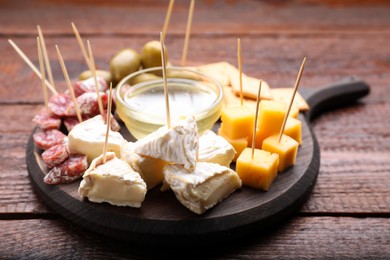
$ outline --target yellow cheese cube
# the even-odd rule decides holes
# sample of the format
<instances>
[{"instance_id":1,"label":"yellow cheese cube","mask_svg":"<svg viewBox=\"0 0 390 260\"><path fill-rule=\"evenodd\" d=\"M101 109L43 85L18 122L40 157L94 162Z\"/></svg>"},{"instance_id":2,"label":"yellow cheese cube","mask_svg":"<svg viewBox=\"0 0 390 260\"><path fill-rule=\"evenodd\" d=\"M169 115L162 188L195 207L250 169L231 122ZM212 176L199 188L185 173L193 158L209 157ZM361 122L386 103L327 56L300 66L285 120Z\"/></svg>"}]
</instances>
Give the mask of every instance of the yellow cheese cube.
<instances>
[{"instance_id":1,"label":"yellow cheese cube","mask_svg":"<svg viewBox=\"0 0 390 260\"><path fill-rule=\"evenodd\" d=\"M277 170L279 161L279 157L277 154L257 149L254 150L254 155L252 159L252 148L246 148L241 154L237 160L236 165L236 171L241 179L244 185L259 189L268 190L273 181L277 175Z\"/></svg>"},{"instance_id":2,"label":"yellow cheese cube","mask_svg":"<svg viewBox=\"0 0 390 260\"><path fill-rule=\"evenodd\" d=\"M247 106L233 106L225 107L222 111L221 116L221 120L223 124L221 126L222 130L227 138L231 139L235 139L245 137L247 137L253 133L253 129L255 113L250 109Z\"/></svg>"},{"instance_id":3,"label":"yellow cheese cube","mask_svg":"<svg viewBox=\"0 0 390 260\"><path fill-rule=\"evenodd\" d=\"M289 136L295 140L300 144L302 144L302 129L301 131L302 126L301 121L297 119L292 117L288 117L284 131L284 134L288 136Z\"/></svg>"},{"instance_id":4,"label":"yellow cheese cube","mask_svg":"<svg viewBox=\"0 0 390 260\"><path fill-rule=\"evenodd\" d=\"M291 108L289 115L289 117L292 117L298 119L299 113L300 112L298 107L293 105Z\"/></svg>"},{"instance_id":5,"label":"yellow cheese cube","mask_svg":"<svg viewBox=\"0 0 390 260\"><path fill-rule=\"evenodd\" d=\"M259 108L258 123L256 133L256 148L260 148L264 139L272 135L280 132L282 127L283 121L286 114L287 109L286 104L270 100L262 100L260 103Z\"/></svg>"},{"instance_id":6,"label":"yellow cheese cube","mask_svg":"<svg viewBox=\"0 0 390 260\"><path fill-rule=\"evenodd\" d=\"M246 137L239 138L235 139L231 139L229 138L223 133L222 128L219 128L218 131L218 135L222 136L223 137L232 145L236 152L235 156L233 160L235 162L241 153L248 145L248 141Z\"/></svg>"},{"instance_id":7,"label":"yellow cheese cube","mask_svg":"<svg viewBox=\"0 0 390 260\"><path fill-rule=\"evenodd\" d=\"M277 153L279 156L279 162L278 171L281 172L291 166L295 164L299 143L292 138L288 136L283 134L280 143L279 140L279 134L275 134L267 138L263 141L262 148L264 150L273 153Z\"/></svg>"}]
</instances>

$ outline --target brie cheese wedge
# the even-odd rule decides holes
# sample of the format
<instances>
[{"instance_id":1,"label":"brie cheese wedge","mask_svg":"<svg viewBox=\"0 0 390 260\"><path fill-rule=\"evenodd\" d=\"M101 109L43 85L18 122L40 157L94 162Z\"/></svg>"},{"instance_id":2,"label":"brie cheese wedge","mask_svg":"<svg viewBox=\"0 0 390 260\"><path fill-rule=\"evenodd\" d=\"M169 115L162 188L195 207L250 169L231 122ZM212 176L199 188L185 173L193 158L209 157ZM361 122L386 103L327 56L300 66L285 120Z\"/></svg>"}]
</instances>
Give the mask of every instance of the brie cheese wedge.
<instances>
[{"instance_id":1,"label":"brie cheese wedge","mask_svg":"<svg viewBox=\"0 0 390 260\"><path fill-rule=\"evenodd\" d=\"M235 149L233 147L227 140L220 136L215 134L213 131L208 130L204 134L199 137L199 145L198 162L207 162L216 163L228 167L234 158L236 153Z\"/></svg>"},{"instance_id":2,"label":"brie cheese wedge","mask_svg":"<svg viewBox=\"0 0 390 260\"><path fill-rule=\"evenodd\" d=\"M198 162L195 169L191 171L186 170L182 165L166 165L164 168L164 181L166 185L169 185L178 200L186 207L194 213L201 214L223 200L236 190L240 188L242 184L240 179L237 173L229 168L218 164L202 162Z\"/></svg>"},{"instance_id":3,"label":"brie cheese wedge","mask_svg":"<svg viewBox=\"0 0 390 260\"><path fill-rule=\"evenodd\" d=\"M134 144L130 142L124 141L122 145L121 152L121 159L128 163L134 170L140 174L142 178L145 182L148 190L152 189L163 181L163 168L167 163L159 159L154 158L140 155L134 152Z\"/></svg>"},{"instance_id":4,"label":"brie cheese wedge","mask_svg":"<svg viewBox=\"0 0 390 260\"><path fill-rule=\"evenodd\" d=\"M68 134L69 146L69 152L76 154L82 154L86 155L89 163L95 158L102 154L104 144L107 125L105 123L102 116L99 115L92 118L82 122L74 127ZM121 143L125 140L119 132L115 132L110 130L108 136L107 151L111 151L116 153L117 157L120 157L120 153Z\"/></svg>"},{"instance_id":5,"label":"brie cheese wedge","mask_svg":"<svg viewBox=\"0 0 390 260\"><path fill-rule=\"evenodd\" d=\"M84 174L78 190L78 192L81 198L88 198L90 201L98 203L107 202L113 205L120 206L127 206L139 208L144 200L147 191L145 182L144 182L139 174L132 169L128 163L117 158L114 152L107 152L106 157L106 161L104 164L102 155L93 160L90 166Z\"/></svg>"},{"instance_id":6,"label":"brie cheese wedge","mask_svg":"<svg viewBox=\"0 0 390 260\"><path fill-rule=\"evenodd\" d=\"M164 161L183 165L187 169L191 169L195 167L196 161L198 154L199 143L197 129L197 125L194 116L188 116L190 117L180 118L169 130L167 126L161 127L156 131L141 139L134 143L134 151L140 155L160 159Z\"/></svg>"}]
</instances>

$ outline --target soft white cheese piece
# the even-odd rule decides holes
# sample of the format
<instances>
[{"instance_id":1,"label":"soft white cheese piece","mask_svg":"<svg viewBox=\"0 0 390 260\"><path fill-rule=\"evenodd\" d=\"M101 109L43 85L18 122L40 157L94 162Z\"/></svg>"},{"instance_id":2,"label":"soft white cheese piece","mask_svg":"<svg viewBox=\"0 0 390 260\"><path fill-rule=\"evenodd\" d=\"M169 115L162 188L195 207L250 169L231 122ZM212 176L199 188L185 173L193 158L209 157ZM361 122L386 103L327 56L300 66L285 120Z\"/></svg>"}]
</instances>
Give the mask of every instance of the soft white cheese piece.
<instances>
[{"instance_id":1,"label":"soft white cheese piece","mask_svg":"<svg viewBox=\"0 0 390 260\"><path fill-rule=\"evenodd\" d=\"M74 127L68 134L69 144L69 153L78 153L86 155L89 163L95 158L102 154L104 144L107 125L104 123L102 115L97 115L97 116L82 122ZM125 140L119 132L115 132L110 130L108 136L107 151L111 151L115 152L118 157L120 157L120 150L122 141Z\"/></svg>"},{"instance_id":2,"label":"soft white cheese piece","mask_svg":"<svg viewBox=\"0 0 390 260\"><path fill-rule=\"evenodd\" d=\"M197 130L197 125L194 116L188 116L190 117L180 118L169 130L166 125L134 143L134 151L141 155L159 159L167 162L181 164L187 169L191 169L195 167L197 156L198 155L199 141Z\"/></svg>"},{"instance_id":3,"label":"soft white cheese piece","mask_svg":"<svg viewBox=\"0 0 390 260\"><path fill-rule=\"evenodd\" d=\"M90 166L84 174L78 192L81 198L88 198L90 201L100 203L107 202L113 205L120 206L140 207L145 198L146 190L147 192L146 185L139 174L132 169L128 163L117 158L113 152L108 152L106 155L106 163L103 163L103 156L101 155L93 160Z\"/></svg>"},{"instance_id":4,"label":"soft white cheese piece","mask_svg":"<svg viewBox=\"0 0 390 260\"><path fill-rule=\"evenodd\" d=\"M232 145L228 141L222 137L216 134L212 131L208 130L203 134L199 138L199 147L198 162L208 162L215 163L219 164L223 166L229 167L230 164L235 156L236 152Z\"/></svg>"},{"instance_id":5,"label":"soft white cheese piece","mask_svg":"<svg viewBox=\"0 0 390 260\"><path fill-rule=\"evenodd\" d=\"M173 191L177 199L186 207L194 213L201 214L221 201L243 185L237 173L229 168L218 164L202 162L198 162L195 169L191 171L186 170L183 166L177 165L166 165L164 168L164 181Z\"/></svg>"},{"instance_id":6,"label":"soft white cheese piece","mask_svg":"<svg viewBox=\"0 0 390 260\"><path fill-rule=\"evenodd\" d=\"M130 142L124 141L121 148L121 159L129 163L132 168L141 175L142 179L146 182L147 188L149 190L153 188L159 184L163 182L163 169L166 164L166 162L159 159L154 158L140 155L134 152L134 143Z\"/></svg>"}]
</instances>

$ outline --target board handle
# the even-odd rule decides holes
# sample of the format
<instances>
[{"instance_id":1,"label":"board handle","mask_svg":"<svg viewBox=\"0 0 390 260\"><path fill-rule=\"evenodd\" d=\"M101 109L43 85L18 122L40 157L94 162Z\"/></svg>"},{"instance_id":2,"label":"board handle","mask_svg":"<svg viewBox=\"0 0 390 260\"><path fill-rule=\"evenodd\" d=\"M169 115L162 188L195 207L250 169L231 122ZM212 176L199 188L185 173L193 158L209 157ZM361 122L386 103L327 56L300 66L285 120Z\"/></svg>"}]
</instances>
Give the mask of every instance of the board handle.
<instances>
[{"instance_id":1,"label":"board handle","mask_svg":"<svg viewBox=\"0 0 390 260\"><path fill-rule=\"evenodd\" d=\"M310 121L323 112L345 106L355 102L359 99L369 94L370 88L368 84L358 78L354 77L349 77L328 86L317 89L307 89L308 91L301 94L305 99L310 107L310 110L305 113L306 118Z\"/></svg>"}]
</instances>

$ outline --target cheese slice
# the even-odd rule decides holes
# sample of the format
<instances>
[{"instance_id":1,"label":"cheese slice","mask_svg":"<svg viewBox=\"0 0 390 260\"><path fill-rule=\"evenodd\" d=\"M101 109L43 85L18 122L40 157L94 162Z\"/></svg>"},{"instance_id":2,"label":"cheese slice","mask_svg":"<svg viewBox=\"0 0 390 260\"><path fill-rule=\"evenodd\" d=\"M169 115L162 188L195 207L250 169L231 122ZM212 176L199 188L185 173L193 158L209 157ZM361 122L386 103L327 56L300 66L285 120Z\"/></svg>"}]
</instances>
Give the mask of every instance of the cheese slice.
<instances>
[{"instance_id":1,"label":"cheese slice","mask_svg":"<svg viewBox=\"0 0 390 260\"><path fill-rule=\"evenodd\" d=\"M105 123L101 115L99 115L92 118L82 122L74 127L68 134L69 146L69 152L75 154L82 154L86 155L89 163L95 158L102 154L104 145L107 125ZM115 153L120 158L120 153L121 143L125 140L119 132L115 132L110 130L108 136L107 151L111 151Z\"/></svg>"},{"instance_id":2,"label":"cheese slice","mask_svg":"<svg viewBox=\"0 0 390 260\"><path fill-rule=\"evenodd\" d=\"M167 165L164 169L164 179L167 185L169 185L178 200L186 207L194 213L201 214L214 206L235 191L241 187L242 183L236 172L227 167L212 163L198 162L195 169L191 171L186 170L183 166L177 165Z\"/></svg>"},{"instance_id":3,"label":"cheese slice","mask_svg":"<svg viewBox=\"0 0 390 260\"><path fill-rule=\"evenodd\" d=\"M142 179L145 181L148 190L152 189L163 181L163 168L167 163L164 161L146 156L142 156L134 152L133 143L125 141L122 145L121 152L121 159L129 163L132 168L141 175Z\"/></svg>"},{"instance_id":4,"label":"cheese slice","mask_svg":"<svg viewBox=\"0 0 390 260\"><path fill-rule=\"evenodd\" d=\"M113 152L108 152L106 155L106 163L103 163L103 156L101 155L93 160L90 166L84 174L78 192L81 198L88 198L90 201L99 203L106 202L118 206L127 206L139 208L144 200L147 191L145 182L144 182L139 174L132 169L128 163L117 158Z\"/></svg>"},{"instance_id":5,"label":"cheese slice","mask_svg":"<svg viewBox=\"0 0 390 260\"><path fill-rule=\"evenodd\" d=\"M229 167L230 164L235 156L236 152L232 145L224 138L215 134L213 131L208 130L203 134L199 137L199 147L198 162L208 162L215 163L219 164L223 166Z\"/></svg>"},{"instance_id":6,"label":"cheese slice","mask_svg":"<svg viewBox=\"0 0 390 260\"><path fill-rule=\"evenodd\" d=\"M190 117L180 118L169 130L166 125L134 143L134 151L140 155L160 159L167 162L181 164L187 169L191 169L195 167L196 161L198 154L199 142L197 126L194 116L188 116Z\"/></svg>"}]
</instances>

